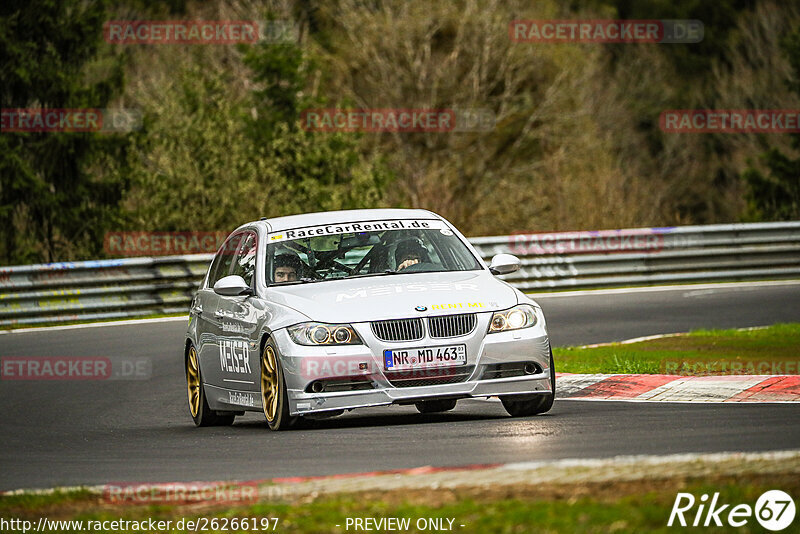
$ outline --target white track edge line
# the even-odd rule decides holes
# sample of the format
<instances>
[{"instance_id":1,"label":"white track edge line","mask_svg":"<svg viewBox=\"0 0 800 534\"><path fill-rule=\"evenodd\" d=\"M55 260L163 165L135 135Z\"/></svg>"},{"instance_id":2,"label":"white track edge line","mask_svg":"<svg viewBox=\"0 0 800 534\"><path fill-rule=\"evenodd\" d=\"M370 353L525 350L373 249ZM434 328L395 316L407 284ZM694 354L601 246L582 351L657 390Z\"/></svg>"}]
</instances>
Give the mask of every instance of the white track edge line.
<instances>
[{"instance_id":1,"label":"white track edge line","mask_svg":"<svg viewBox=\"0 0 800 534\"><path fill-rule=\"evenodd\" d=\"M790 285L800 285L800 280L786 280L784 281L725 282L705 284L694 284L670 286L654 286L608 289L585 290L569 291L553 293L526 293L529 297L546 298L564 297L584 295L603 295L663 291L677 291L690 289L709 289L718 288L725 289L729 287L752 287ZM141 324L164 321L188 320L188 315L184 316L144 319L125 320L44 327L33 327L5 330L0 330L0 335L5 334L34 332L41 331L74 329Z\"/></svg>"},{"instance_id":2,"label":"white track edge line","mask_svg":"<svg viewBox=\"0 0 800 534\"><path fill-rule=\"evenodd\" d=\"M122 326L144 324L162 322L167 322L188 321L189 315L184 315L180 316L171 316L156 318L138 319L98 322L69 325L64 325L44 327L34 327L6 330L0 330L0 335L5 334L24 333L46 331L52 331L91 328L111 326Z\"/></svg>"},{"instance_id":3,"label":"white track edge line","mask_svg":"<svg viewBox=\"0 0 800 534\"><path fill-rule=\"evenodd\" d=\"M528 296L532 298L553 298L592 295L598 296L631 293L672 291L700 290L705 289L720 289L750 287L764 287L788 285L800 285L800 280L781 280L777 281L726 282L698 284L670 285L660 286L643 286L620 288L575 290L571 291L530 293L523 291Z\"/></svg>"},{"instance_id":4,"label":"white track edge line","mask_svg":"<svg viewBox=\"0 0 800 534\"><path fill-rule=\"evenodd\" d=\"M575 348L595 348L616 345L630 344L647 341L673 337L678 337L687 335L691 332L676 332L674 333L657 334L627 339L620 341L600 343L578 346ZM730 329L737 331L749 331L766 329L772 325L764 325L762 326L745 327Z\"/></svg>"}]
</instances>

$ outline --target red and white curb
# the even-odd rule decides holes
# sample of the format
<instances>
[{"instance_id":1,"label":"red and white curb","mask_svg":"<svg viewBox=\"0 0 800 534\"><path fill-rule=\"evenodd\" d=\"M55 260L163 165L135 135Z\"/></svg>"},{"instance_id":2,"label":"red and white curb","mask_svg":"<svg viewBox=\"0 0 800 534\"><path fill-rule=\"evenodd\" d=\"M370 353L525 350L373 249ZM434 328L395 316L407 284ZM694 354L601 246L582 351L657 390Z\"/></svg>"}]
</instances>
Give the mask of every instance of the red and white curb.
<instances>
[{"instance_id":1,"label":"red and white curb","mask_svg":"<svg viewBox=\"0 0 800 534\"><path fill-rule=\"evenodd\" d=\"M574 374L562 373L557 375L557 399L564 399L647 401L690 402L800 402L800 375L751 375L695 376L641 374Z\"/></svg>"}]
</instances>

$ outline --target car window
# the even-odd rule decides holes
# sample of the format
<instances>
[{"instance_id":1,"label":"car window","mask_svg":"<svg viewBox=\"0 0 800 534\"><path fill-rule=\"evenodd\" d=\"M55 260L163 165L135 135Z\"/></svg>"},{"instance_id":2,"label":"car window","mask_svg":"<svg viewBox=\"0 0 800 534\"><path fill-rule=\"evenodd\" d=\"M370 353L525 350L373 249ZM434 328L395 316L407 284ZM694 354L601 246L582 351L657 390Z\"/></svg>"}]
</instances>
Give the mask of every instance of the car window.
<instances>
[{"instance_id":1,"label":"car window","mask_svg":"<svg viewBox=\"0 0 800 534\"><path fill-rule=\"evenodd\" d=\"M210 267L208 277L207 283L207 287L212 288L217 279L215 274L219 268L219 265L222 259L222 254L217 254L214 258Z\"/></svg>"},{"instance_id":2,"label":"car window","mask_svg":"<svg viewBox=\"0 0 800 534\"><path fill-rule=\"evenodd\" d=\"M482 266L458 236L442 223L439 228L409 229L407 224L404 228L372 231L346 232L292 239L284 239L290 232L275 235L267 246L266 275L270 284L317 281L374 275L475 270ZM294 276L277 278L276 273L288 269L294 272ZM300 229L290 234L301 233ZM329 231L324 227L320 232Z\"/></svg>"},{"instance_id":3,"label":"car window","mask_svg":"<svg viewBox=\"0 0 800 534\"><path fill-rule=\"evenodd\" d=\"M217 253L211 268L208 285L212 288L217 281L230 273L236 251L241 240L243 234L239 233L232 236L225 242Z\"/></svg>"},{"instance_id":4,"label":"car window","mask_svg":"<svg viewBox=\"0 0 800 534\"><path fill-rule=\"evenodd\" d=\"M257 235L253 232L247 232L244 235L233 263L233 268L230 274L240 276L244 279L248 286L252 286L253 276L255 271L255 267L257 246Z\"/></svg>"}]
</instances>

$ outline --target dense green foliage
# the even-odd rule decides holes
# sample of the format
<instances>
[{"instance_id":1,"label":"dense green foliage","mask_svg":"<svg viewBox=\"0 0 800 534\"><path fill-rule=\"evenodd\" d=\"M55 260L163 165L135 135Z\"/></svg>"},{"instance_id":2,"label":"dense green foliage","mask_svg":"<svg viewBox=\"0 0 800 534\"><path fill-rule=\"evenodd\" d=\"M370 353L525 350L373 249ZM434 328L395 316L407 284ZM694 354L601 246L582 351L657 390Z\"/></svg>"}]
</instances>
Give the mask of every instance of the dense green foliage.
<instances>
[{"instance_id":1,"label":"dense green foliage","mask_svg":"<svg viewBox=\"0 0 800 534\"><path fill-rule=\"evenodd\" d=\"M0 243L0 262L19 263L40 260L53 260L76 255L98 254L102 244L102 231L116 216L121 198L120 184L113 178L92 171L92 166L103 156L120 155L119 140L92 133L67 133L63 134L3 132L0 137L0 225L4 229ZM108 57L101 51L102 25L106 17L105 2L63 2L56 0L9 0L0 7L0 108L104 108L121 89L123 84L123 65L119 57Z\"/></svg>"},{"instance_id":2,"label":"dense green foliage","mask_svg":"<svg viewBox=\"0 0 800 534\"><path fill-rule=\"evenodd\" d=\"M793 159L786 155L776 148L772 148L761 157L769 172L766 176L756 169L748 169L743 175L749 186L748 196L751 214L755 220L800 220L800 157ZM787 84L796 94L800 95L800 28L785 39L784 46L794 72L794 79ZM800 149L800 134L794 134L792 138L792 146L796 151Z\"/></svg>"},{"instance_id":3,"label":"dense green foliage","mask_svg":"<svg viewBox=\"0 0 800 534\"><path fill-rule=\"evenodd\" d=\"M658 115L667 109L800 109L798 34L800 6L768 0L678 1L582 0L565 4L551 0L459 0L440 2L397 0L275 0L153 1L9 0L0 5L0 102L3 108L133 108L142 112L143 128L129 133L0 133L0 265L102 257L103 235L109 231L229 230L253 218L311 211L389 206L428 208L440 213L471 235L798 218L799 143L782 134L673 134L659 130ZM705 24L705 38L698 44L558 44L514 43L508 37L508 22L519 19L618 18L640 19L698 19ZM320 107L486 109L497 117L494 129L456 133L329 133L305 131L297 121L304 109ZM103 41L102 22L115 19L264 20L291 21L297 31L295 40L244 45L118 45Z\"/></svg>"}]
</instances>

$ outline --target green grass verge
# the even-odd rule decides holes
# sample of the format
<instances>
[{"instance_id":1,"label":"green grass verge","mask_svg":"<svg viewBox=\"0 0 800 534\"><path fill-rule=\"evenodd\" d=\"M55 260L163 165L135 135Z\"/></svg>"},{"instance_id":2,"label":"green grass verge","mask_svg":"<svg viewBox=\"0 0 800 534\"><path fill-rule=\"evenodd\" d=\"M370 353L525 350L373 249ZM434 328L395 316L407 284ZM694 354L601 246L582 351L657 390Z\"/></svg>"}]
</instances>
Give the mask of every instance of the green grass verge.
<instances>
[{"instance_id":1,"label":"green grass verge","mask_svg":"<svg viewBox=\"0 0 800 534\"><path fill-rule=\"evenodd\" d=\"M515 486L486 489L424 490L397 490L369 495L359 494L336 495L290 503L261 503L239 508L194 510L167 506L142 506L114 508L98 503L96 496L59 494L43 497L17 496L0 498L0 518L22 518L36 522L39 518L84 520L172 520L204 518L278 518L276 532L296 533L303 532L325 533L346 532L346 518L409 518L411 527L401 532L420 532L415 523L421 518L433 518L453 520L453 532L473 533L556 532L582 533L609 532L672 532L677 527L667 528L667 521L678 491L691 493L696 496L720 492L719 503L754 505L762 492L778 487L792 495L800 495L800 477L787 475L723 477L705 481L665 480L597 483L593 485L555 485L550 488ZM744 528L704 528L703 532L759 532L764 531L753 517ZM223 530L221 521L215 529L210 522L207 532L239 532L243 530ZM76 532L76 529L63 528L49 532ZM686 517L692 521L696 507ZM3 532L22 532L12 528ZM111 530L111 532L128 532L132 530Z\"/></svg>"},{"instance_id":2,"label":"green grass verge","mask_svg":"<svg viewBox=\"0 0 800 534\"><path fill-rule=\"evenodd\" d=\"M570 347L553 349L557 371L571 373L619 373L708 375L713 374L800 374L800 323L774 325L766 328L750 330L698 330L685 335L626 344L615 344L590 348Z\"/></svg>"}]
</instances>

